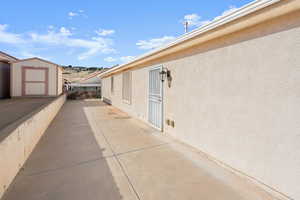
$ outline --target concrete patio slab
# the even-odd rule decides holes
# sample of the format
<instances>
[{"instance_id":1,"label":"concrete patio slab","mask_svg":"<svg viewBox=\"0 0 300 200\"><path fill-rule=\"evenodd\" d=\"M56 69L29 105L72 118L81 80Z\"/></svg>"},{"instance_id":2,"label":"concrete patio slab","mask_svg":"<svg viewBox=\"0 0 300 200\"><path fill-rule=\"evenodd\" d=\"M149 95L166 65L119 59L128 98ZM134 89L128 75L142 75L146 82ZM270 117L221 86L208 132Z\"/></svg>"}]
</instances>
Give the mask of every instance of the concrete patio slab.
<instances>
[{"instance_id":1,"label":"concrete patio slab","mask_svg":"<svg viewBox=\"0 0 300 200\"><path fill-rule=\"evenodd\" d=\"M94 199L117 200L126 199L135 200L136 198L121 169L115 158L108 158L106 159L102 159L80 163L69 167L36 174L27 176L22 176L17 179L17 183L12 186L11 191L3 199L38 200L82 200L96 200Z\"/></svg>"},{"instance_id":2,"label":"concrete patio slab","mask_svg":"<svg viewBox=\"0 0 300 200\"><path fill-rule=\"evenodd\" d=\"M142 199L148 200L152 199L161 200L167 199L178 200L186 199L193 200L205 199L214 200L226 199L227 200L261 200L272 199L270 195L260 192L260 189L248 183L230 172L225 170L219 166L203 157L197 153L191 156L192 148L188 147L183 148L183 144L176 144L172 143L156 147L121 155L118 157L120 160L133 185Z\"/></svg>"},{"instance_id":3,"label":"concrete patio slab","mask_svg":"<svg viewBox=\"0 0 300 200\"><path fill-rule=\"evenodd\" d=\"M117 154L128 152L136 150L143 148L147 148L161 145L167 143L172 142L172 140L165 137L159 137L158 135L159 131L151 127L147 126L143 123L137 120L130 117L126 114L116 109L111 108L101 112L107 115L105 116L115 116L113 117L107 117L106 119L102 118L102 122L105 123L105 126L101 125L103 124L96 120L93 124L93 119L97 119L99 115L94 108L89 107L85 109L86 116L91 120L89 120L95 129L100 131L109 142L113 151ZM156 137L153 136L155 133Z\"/></svg>"},{"instance_id":4,"label":"concrete patio slab","mask_svg":"<svg viewBox=\"0 0 300 200\"><path fill-rule=\"evenodd\" d=\"M253 184L232 173L209 159L202 153L195 149L174 140L162 134L141 121L131 118L121 111L96 100L90 101L68 101L54 120L19 174L4 196L3 200L13 200L18 199L27 200L51 200L55 199L90 200L98 199L111 200L125 199L152 200L182 199L187 200L199 199L220 200L263 200L274 199L267 193Z\"/></svg>"},{"instance_id":5,"label":"concrete patio slab","mask_svg":"<svg viewBox=\"0 0 300 200\"><path fill-rule=\"evenodd\" d=\"M101 135L99 134L94 134L95 129L92 128L84 112L82 102L71 102L66 103L56 117L53 122L49 127L37 146L35 151L29 158L24 167L26 169L23 174L32 174L61 168L90 160L94 160L112 155L112 152L105 142L102 142L100 147L93 136L98 135L98 140Z\"/></svg>"},{"instance_id":6,"label":"concrete patio slab","mask_svg":"<svg viewBox=\"0 0 300 200\"><path fill-rule=\"evenodd\" d=\"M159 140L151 135L150 133L147 134L137 127L134 127L130 120L126 120L122 121L116 120L115 122L119 124L120 129L118 130L112 130L109 132L104 133L107 138L110 142L111 146L115 153L121 153L128 152L140 149L145 148L161 145L166 143L165 141ZM117 124L113 124L112 126L118 126ZM123 133L128 133L126 134Z\"/></svg>"}]
</instances>

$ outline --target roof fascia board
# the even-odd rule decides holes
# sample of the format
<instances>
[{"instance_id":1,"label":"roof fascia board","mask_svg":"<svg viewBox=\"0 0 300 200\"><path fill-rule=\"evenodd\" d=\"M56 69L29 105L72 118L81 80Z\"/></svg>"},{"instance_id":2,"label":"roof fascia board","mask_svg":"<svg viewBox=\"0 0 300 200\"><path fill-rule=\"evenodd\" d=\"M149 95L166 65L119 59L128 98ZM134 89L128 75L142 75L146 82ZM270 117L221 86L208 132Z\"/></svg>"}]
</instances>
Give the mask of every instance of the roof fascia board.
<instances>
[{"instance_id":1,"label":"roof fascia board","mask_svg":"<svg viewBox=\"0 0 300 200\"><path fill-rule=\"evenodd\" d=\"M4 52L0 51L0 55L1 55L6 58L8 59L5 60L3 61L13 62L19 60L19 59L12 56Z\"/></svg>"},{"instance_id":2,"label":"roof fascia board","mask_svg":"<svg viewBox=\"0 0 300 200\"><path fill-rule=\"evenodd\" d=\"M62 69L63 68L59 65L50 61L45 60L37 57L35 57L31 58L23 59L12 62L13 63L17 63L26 61L35 60L35 59L43 62L47 62L46 63L54 65Z\"/></svg>"}]
</instances>

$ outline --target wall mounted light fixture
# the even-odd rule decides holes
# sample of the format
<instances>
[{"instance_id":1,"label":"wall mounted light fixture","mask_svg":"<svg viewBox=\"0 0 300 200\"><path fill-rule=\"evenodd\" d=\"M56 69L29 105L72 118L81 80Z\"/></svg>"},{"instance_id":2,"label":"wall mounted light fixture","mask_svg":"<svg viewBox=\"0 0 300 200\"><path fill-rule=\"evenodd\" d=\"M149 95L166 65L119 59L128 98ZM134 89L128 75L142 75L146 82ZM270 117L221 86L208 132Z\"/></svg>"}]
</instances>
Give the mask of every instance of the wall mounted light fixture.
<instances>
[{"instance_id":1,"label":"wall mounted light fixture","mask_svg":"<svg viewBox=\"0 0 300 200\"><path fill-rule=\"evenodd\" d=\"M166 81L165 80L166 78L168 82L168 86L170 89L172 80L171 71L169 69L165 68L164 67L160 73L160 77L162 82Z\"/></svg>"},{"instance_id":2,"label":"wall mounted light fixture","mask_svg":"<svg viewBox=\"0 0 300 200\"><path fill-rule=\"evenodd\" d=\"M170 70L167 70L167 75L168 87L171 88L172 79L171 72Z\"/></svg>"},{"instance_id":3,"label":"wall mounted light fixture","mask_svg":"<svg viewBox=\"0 0 300 200\"><path fill-rule=\"evenodd\" d=\"M159 72L161 81L164 82L167 76L167 71L169 71L165 68L162 68L162 71Z\"/></svg>"}]
</instances>

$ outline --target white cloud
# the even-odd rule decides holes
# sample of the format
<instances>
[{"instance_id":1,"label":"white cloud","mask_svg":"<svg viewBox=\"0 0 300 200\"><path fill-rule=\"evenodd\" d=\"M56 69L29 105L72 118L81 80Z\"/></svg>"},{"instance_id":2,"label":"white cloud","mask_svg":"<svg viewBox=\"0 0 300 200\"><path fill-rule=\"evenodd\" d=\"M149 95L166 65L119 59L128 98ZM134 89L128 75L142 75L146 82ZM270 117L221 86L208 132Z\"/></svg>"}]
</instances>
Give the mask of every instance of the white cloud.
<instances>
[{"instance_id":1,"label":"white cloud","mask_svg":"<svg viewBox=\"0 0 300 200\"><path fill-rule=\"evenodd\" d=\"M94 32L96 33L100 36L106 36L111 35L115 33L115 30L110 30L100 29Z\"/></svg>"},{"instance_id":2,"label":"white cloud","mask_svg":"<svg viewBox=\"0 0 300 200\"><path fill-rule=\"evenodd\" d=\"M121 63L125 63L129 62L135 58L134 56L121 56L123 57L116 58L112 57L108 57L104 58L104 61L109 62L113 62L120 61Z\"/></svg>"},{"instance_id":3,"label":"white cloud","mask_svg":"<svg viewBox=\"0 0 300 200\"><path fill-rule=\"evenodd\" d=\"M72 35L71 31L64 27L61 27L60 29L60 33L64 36L71 36Z\"/></svg>"},{"instance_id":4,"label":"white cloud","mask_svg":"<svg viewBox=\"0 0 300 200\"><path fill-rule=\"evenodd\" d=\"M40 49L44 47L47 49L52 46L59 47L68 47L72 50L78 52L79 49L82 52L77 56L78 60L83 60L96 55L102 54L115 53L116 51L113 47L113 40L105 38L99 37L93 37L90 39L85 39L72 37L72 33L69 29L65 27L60 27L57 32L53 26L50 30L48 26L48 32L44 34L34 32L23 34L17 34L9 32L7 30L8 25L0 25L0 43L5 43L17 46L15 47L21 50L20 55L24 57L31 57L33 54L30 55L29 50L37 49L36 48L38 45ZM26 49L26 51L23 50Z\"/></svg>"},{"instance_id":5,"label":"white cloud","mask_svg":"<svg viewBox=\"0 0 300 200\"><path fill-rule=\"evenodd\" d=\"M31 36L33 42L37 43L53 45L62 46L72 47L79 48L83 48L87 50L78 56L78 60L83 60L88 58L88 57L96 55L100 53L112 53L116 51L110 46L114 45L112 40L99 37L93 37L93 38L89 40L76 38L71 38L72 33L67 29L63 27L62 27L59 32L57 32L51 31L46 34L42 34L32 33Z\"/></svg>"},{"instance_id":6,"label":"white cloud","mask_svg":"<svg viewBox=\"0 0 300 200\"><path fill-rule=\"evenodd\" d=\"M49 57L45 57L38 54L36 54L26 51L22 51L20 54L22 58L27 58L38 57L46 60L50 60L50 58Z\"/></svg>"},{"instance_id":7,"label":"white cloud","mask_svg":"<svg viewBox=\"0 0 300 200\"><path fill-rule=\"evenodd\" d=\"M107 62L113 62L117 61L117 59L112 57L111 57L104 58L104 61Z\"/></svg>"},{"instance_id":8,"label":"white cloud","mask_svg":"<svg viewBox=\"0 0 300 200\"><path fill-rule=\"evenodd\" d=\"M78 16L78 13L74 12L70 12L68 13L69 19L73 19L73 17Z\"/></svg>"},{"instance_id":9,"label":"white cloud","mask_svg":"<svg viewBox=\"0 0 300 200\"><path fill-rule=\"evenodd\" d=\"M193 26L198 25L198 23L201 18L199 15L195 14L188 14L190 15L186 15L184 16L185 22L186 20L189 24L189 25Z\"/></svg>"},{"instance_id":10,"label":"white cloud","mask_svg":"<svg viewBox=\"0 0 300 200\"><path fill-rule=\"evenodd\" d=\"M135 58L134 56L122 56L124 57L120 57L121 62L125 63L129 62Z\"/></svg>"},{"instance_id":11,"label":"white cloud","mask_svg":"<svg viewBox=\"0 0 300 200\"><path fill-rule=\"evenodd\" d=\"M69 17L79 16L78 15L78 13L74 12L70 12L68 13Z\"/></svg>"},{"instance_id":12,"label":"white cloud","mask_svg":"<svg viewBox=\"0 0 300 200\"><path fill-rule=\"evenodd\" d=\"M232 5L228 8L230 9L225 10L221 15L214 18L214 20L220 19L222 17L228 15L237 10L239 9L235 6Z\"/></svg>"},{"instance_id":13,"label":"white cloud","mask_svg":"<svg viewBox=\"0 0 300 200\"><path fill-rule=\"evenodd\" d=\"M201 16L200 16L197 14L194 13L192 14L185 15L183 20L181 20L182 23L187 22L189 23L187 24L191 27L195 26L197 27L202 26L210 22L207 20L201 20Z\"/></svg>"},{"instance_id":14,"label":"white cloud","mask_svg":"<svg viewBox=\"0 0 300 200\"><path fill-rule=\"evenodd\" d=\"M75 17L80 16L85 18L89 17L85 14L84 15L84 10L79 10L76 12L72 12L72 11L68 13L69 19L73 19Z\"/></svg>"},{"instance_id":15,"label":"white cloud","mask_svg":"<svg viewBox=\"0 0 300 200\"><path fill-rule=\"evenodd\" d=\"M188 22L188 25L191 27L200 27L209 23L215 20L222 18L222 17L227 15L237 10L238 8L234 6L230 6L229 9L225 10L221 15L216 17L212 20L200 20L203 18L197 14L194 13L192 14L185 15L183 20L181 20L182 24L184 22Z\"/></svg>"},{"instance_id":16,"label":"white cloud","mask_svg":"<svg viewBox=\"0 0 300 200\"><path fill-rule=\"evenodd\" d=\"M14 44L19 44L24 43L26 42L22 39L21 35L13 33L7 32L8 25L6 24L0 24L0 41L1 43Z\"/></svg>"},{"instance_id":17,"label":"white cloud","mask_svg":"<svg viewBox=\"0 0 300 200\"><path fill-rule=\"evenodd\" d=\"M49 25L48 28L48 29L52 29L51 30L55 28L53 25Z\"/></svg>"},{"instance_id":18,"label":"white cloud","mask_svg":"<svg viewBox=\"0 0 300 200\"><path fill-rule=\"evenodd\" d=\"M148 40L140 40L135 44L139 47L137 48L144 49L153 49L161 46L174 40L176 38L172 36L165 36L160 38L155 38Z\"/></svg>"}]
</instances>

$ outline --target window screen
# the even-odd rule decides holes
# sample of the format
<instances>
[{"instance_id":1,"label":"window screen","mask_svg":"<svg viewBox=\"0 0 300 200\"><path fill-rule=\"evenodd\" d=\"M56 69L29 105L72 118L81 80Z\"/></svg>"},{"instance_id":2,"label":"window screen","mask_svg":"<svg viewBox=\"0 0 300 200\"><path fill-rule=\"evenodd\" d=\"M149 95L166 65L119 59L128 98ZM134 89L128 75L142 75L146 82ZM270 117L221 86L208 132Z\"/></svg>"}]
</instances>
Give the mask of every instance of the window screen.
<instances>
[{"instance_id":1,"label":"window screen","mask_svg":"<svg viewBox=\"0 0 300 200\"><path fill-rule=\"evenodd\" d=\"M132 85L131 80L131 72L124 72L122 76L123 80L122 79L123 84L122 93L123 100L127 103L131 103L131 89Z\"/></svg>"}]
</instances>

